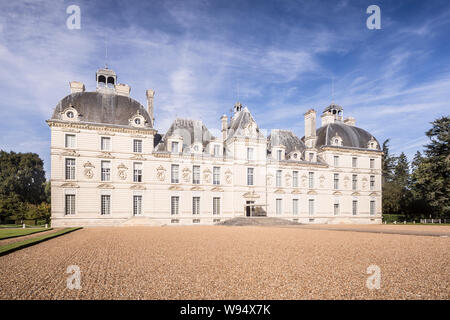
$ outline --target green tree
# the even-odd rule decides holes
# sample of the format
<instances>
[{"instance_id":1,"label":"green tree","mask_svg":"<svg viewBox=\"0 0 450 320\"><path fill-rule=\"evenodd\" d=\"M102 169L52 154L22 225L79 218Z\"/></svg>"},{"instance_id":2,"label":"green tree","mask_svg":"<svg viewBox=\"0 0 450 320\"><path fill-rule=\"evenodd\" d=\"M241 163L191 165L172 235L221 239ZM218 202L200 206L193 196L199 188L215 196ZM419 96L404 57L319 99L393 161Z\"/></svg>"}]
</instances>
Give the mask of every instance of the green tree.
<instances>
[{"instance_id":1,"label":"green tree","mask_svg":"<svg viewBox=\"0 0 450 320\"><path fill-rule=\"evenodd\" d=\"M446 116L438 119L432 122L432 128L425 133L431 142L425 146L425 157L416 159L415 168L412 175L412 187L413 193L417 198L423 197L427 204L429 211L427 214L436 217L449 217L450 213L450 190L449 186L450 170L450 118Z\"/></svg>"},{"instance_id":2,"label":"green tree","mask_svg":"<svg viewBox=\"0 0 450 320\"><path fill-rule=\"evenodd\" d=\"M12 194L18 195L20 201L34 204L38 204L45 200L44 184L45 182L45 172L43 166L43 162L36 153L20 153L0 151L0 195L6 196Z\"/></svg>"}]
</instances>

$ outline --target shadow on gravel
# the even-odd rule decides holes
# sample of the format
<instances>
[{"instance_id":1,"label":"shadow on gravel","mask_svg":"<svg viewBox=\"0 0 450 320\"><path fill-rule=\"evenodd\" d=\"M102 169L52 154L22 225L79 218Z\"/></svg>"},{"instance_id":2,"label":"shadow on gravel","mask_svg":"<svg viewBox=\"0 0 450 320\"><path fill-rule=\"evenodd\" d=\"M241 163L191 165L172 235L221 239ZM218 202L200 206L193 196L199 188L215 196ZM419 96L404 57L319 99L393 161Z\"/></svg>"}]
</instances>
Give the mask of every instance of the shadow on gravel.
<instances>
[{"instance_id":1,"label":"shadow on gravel","mask_svg":"<svg viewBox=\"0 0 450 320\"><path fill-rule=\"evenodd\" d=\"M233 226L269 226L290 225L301 225L300 223L294 222L286 219L269 217L236 217L216 224L216 225Z\"/></svg>"}]
</instances>

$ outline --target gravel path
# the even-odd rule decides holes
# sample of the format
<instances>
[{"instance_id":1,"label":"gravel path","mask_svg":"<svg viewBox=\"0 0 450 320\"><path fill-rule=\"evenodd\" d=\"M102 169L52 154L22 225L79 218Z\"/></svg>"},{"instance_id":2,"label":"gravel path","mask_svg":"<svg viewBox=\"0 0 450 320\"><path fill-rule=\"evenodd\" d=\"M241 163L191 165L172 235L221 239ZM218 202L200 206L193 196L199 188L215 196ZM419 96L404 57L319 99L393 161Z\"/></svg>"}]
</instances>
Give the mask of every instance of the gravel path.
<instances>
[{"instance_id":1,"label":"gravel path","mask_svg":"<svg viewBox=\"0 0 450 320\"><path fill-rule=\"evenodd\" d=\"M281 227L184 226L180 227L142 227L86 228L0 257L0 299L450 299L450 286L450 238L321 230ZM81 270L81 290L70 290L66 288L66 270L69 265L78 265ZM381 270L381 288L377 290L366 289L366 270L369 265L378 265Z\"/></svg>"}]
</instances>

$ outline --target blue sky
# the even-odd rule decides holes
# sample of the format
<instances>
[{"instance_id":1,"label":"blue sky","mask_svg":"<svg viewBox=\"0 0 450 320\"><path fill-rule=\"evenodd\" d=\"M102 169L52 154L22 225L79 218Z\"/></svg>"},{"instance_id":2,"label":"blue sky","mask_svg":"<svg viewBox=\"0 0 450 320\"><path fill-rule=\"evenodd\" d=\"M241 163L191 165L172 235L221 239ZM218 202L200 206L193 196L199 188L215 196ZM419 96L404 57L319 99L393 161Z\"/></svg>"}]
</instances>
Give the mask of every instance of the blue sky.
<instances>
[{"instance_id":1,"label":"blue sky","mask_svg":"<svg viewBox=\"0 0 450 320\"><path fill-rule=\"evenodd\" d=\"M43 158L48 172L50 156L50 131L46 123L58 101L69 93L69 81L76 80L84 83L88 91L95 91L95 70L105 65L105 37L108 49L107 63L118 75L118 81L131 85L131 96L145 105L145 90L151 88L156 91L155 102L156 128L163 134L175 117L201 119L214 134L218 134L221 114L228 113L238 98L253 114L260 128L268 130L276 128L290 129L299 136L303 136L303 114L312 107L320 113L331 101L331 83L334 78L334 101L344 107L344 116L356 117L356 125L369 131L381 142L390 137L392 151L397 154L404 151L410 159L428 141L424 134L434 119L449 114L450 90L450 4L448 0L420 1L295 1L291 0L219 1L8 1L1 0L0 16L0 149L21 152L36 152ZM373 3L381 7L381 30L369 30L366 26L366 8ZM81 30L68 30L66 8L73 3L81 7Z\"/></svg>"}]
</instances>

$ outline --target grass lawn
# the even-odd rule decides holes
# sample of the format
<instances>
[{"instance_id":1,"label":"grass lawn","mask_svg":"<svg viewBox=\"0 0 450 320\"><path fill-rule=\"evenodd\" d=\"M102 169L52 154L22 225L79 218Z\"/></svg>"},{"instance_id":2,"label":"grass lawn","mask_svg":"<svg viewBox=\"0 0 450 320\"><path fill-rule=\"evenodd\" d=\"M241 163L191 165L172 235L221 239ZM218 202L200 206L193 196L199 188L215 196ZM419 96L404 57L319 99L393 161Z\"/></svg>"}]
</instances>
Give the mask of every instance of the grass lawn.
<instances>
[{"instance_id":1,"label":"grass lawn","mask_svg":"<svg viewBox=\"0 0 450 320\"><path fill-rule=\"evenodd\" d=\"M67 233L72 232L76 230L81 229L81 227L76 227L78 228L67 228L48 234L40 236L38 236L28 239L0 246L0 256L35 244L48 240L52 238L60 236Z\"/></svg>"},{"instance_id":2,"label":"grass lawn","mask_svg":"<svg viewBox=\"0 0 450 320\"><path fill-rule=\"evenodd\" d=\"M0 229L0 240L10 238L18 237L22 236L36 233L45 231L52 230L52 228L31 228L27 229L19 228L3 228L5 229Z\"/></svg>"}]
</instances>

